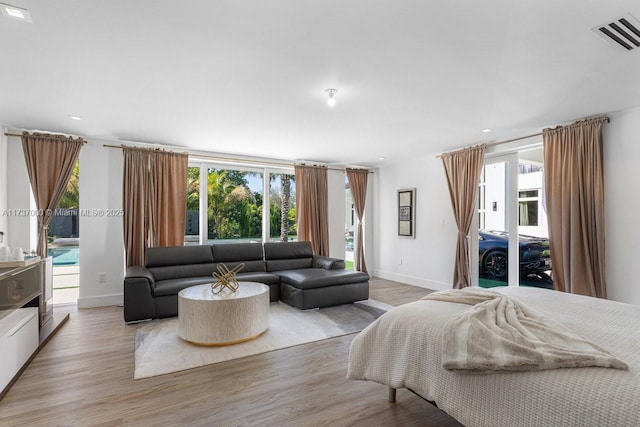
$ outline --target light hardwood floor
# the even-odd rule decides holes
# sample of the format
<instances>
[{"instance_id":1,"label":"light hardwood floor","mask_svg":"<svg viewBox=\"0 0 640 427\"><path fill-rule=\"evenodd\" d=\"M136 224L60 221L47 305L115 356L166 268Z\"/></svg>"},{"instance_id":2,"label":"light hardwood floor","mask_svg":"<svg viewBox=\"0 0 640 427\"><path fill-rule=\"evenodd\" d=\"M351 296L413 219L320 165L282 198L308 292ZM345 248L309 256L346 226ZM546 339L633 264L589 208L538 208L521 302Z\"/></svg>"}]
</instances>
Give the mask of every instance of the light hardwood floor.
<instances>
[{"instance_id":1,"label":"light hardwood floor","mask_svg":"<svg viewBox=\"0 0 640 427\"><path fill-rule=\"evenodd\" d=\"M386 387L376 383L346 380L346 371L349 346L355 334L289 348L172 374L133 381L135 326L124 324L122 308L112 307L78 310L69 306L70 319L36 357L0 404L0 426L249 426L253 425L286 426L460 426L455 421L430 404L406 390L398 390L397 403L388 403ZM393 305L414 301L427 294L429 290L375 278L371 283L371 298ZM64 306L54 310L65 311Z\"/></svg>"}]
</instances>

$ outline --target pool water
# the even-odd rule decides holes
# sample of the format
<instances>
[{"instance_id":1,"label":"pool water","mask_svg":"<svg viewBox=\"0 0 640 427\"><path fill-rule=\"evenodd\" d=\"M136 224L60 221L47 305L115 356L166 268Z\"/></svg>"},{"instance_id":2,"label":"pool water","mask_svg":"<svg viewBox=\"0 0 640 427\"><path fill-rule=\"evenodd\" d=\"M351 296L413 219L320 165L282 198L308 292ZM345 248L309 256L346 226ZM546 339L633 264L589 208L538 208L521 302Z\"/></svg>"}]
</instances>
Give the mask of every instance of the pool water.
<instances>
[{"instance_id":1,"label":"pool water","mask_svg":"<svg viewBox=\"0 0 640 427\"><path fill-rule=\"evenodd\" d=\"M69 247L64 247L48 248L48 255L53 257L53 266L66 266L79 265L79 254L80 252L79 247L67 246Z\"/></svg>"}]
</instances>

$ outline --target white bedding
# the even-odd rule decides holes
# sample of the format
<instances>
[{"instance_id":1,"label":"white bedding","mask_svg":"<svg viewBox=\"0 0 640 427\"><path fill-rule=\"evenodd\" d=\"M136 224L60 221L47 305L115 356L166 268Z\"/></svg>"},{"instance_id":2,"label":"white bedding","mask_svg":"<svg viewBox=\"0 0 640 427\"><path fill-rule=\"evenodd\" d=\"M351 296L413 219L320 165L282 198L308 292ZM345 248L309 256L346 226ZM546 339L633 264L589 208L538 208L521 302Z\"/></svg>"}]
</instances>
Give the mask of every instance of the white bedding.
<instances>
[{"instance_id":1,"label":"white bedding","mask_svg":"<svg viewBox=\"0 0 640 427\"><path fill-rule=\"evenodd\" d=\"M556 320L569 329L627 362L629 371L605 368L566 368L542 371L510 372L482 375L446 370L442 367L442 332L447 319L469 308L467 304L422 300L395 308L381 317L358 335L352 343L349 361L348 378L374 381L396 388L409 388L432 402L466 426L640 426L640 307L609 301L534 288L507 287L493 289L515 298L535 310Z\"/></svg>"}]
</instances>

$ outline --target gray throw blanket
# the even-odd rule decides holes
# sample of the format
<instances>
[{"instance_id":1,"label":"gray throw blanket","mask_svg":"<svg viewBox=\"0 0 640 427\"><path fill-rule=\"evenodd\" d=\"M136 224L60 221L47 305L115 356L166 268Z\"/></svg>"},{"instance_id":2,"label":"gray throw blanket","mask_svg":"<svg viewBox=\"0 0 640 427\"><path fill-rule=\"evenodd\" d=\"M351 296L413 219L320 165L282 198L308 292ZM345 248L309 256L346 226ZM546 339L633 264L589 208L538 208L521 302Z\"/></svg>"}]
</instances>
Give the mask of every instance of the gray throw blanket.
<instances>
[{"instance_id":1,"label":"gray throw blanket","mask_svg":"<svg viewBox=\"0 0 640 427\"><path fill-rule=\"evenodd\" d=\"M468 370L478 372L534 370L592 366L628 370L627 364L603 349L568 330L556 321L536 312L525 305L507 296L480 288L474 287L462 289L437 292L431 293L422 299L426 299L473 305L470 309L464 311L447 322L444 329L442 362L444 369L455 370Z\"/></svg>"}]
</instances>

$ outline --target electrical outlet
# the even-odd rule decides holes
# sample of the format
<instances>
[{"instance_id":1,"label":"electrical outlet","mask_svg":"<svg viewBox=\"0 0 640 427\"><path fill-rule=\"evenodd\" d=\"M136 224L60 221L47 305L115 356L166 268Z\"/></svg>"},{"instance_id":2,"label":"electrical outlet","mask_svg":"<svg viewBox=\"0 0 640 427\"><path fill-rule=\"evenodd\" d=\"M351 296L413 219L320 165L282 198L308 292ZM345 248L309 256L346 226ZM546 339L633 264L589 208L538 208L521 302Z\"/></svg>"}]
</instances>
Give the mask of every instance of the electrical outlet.
<instances>
[{"instance_id":1,"label":"electrical outlet","mask_svg":"<svg viewBox=\"0 0 640 427\"><path fill-rule=\"evenodd\" d=\"M100 272L102 273L98 273L98 283L106 283L107 281L107 276L106 272Z\"/></svg>"}]
</instances>

